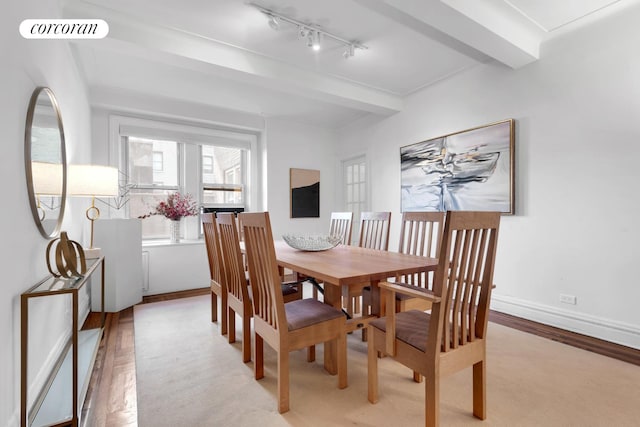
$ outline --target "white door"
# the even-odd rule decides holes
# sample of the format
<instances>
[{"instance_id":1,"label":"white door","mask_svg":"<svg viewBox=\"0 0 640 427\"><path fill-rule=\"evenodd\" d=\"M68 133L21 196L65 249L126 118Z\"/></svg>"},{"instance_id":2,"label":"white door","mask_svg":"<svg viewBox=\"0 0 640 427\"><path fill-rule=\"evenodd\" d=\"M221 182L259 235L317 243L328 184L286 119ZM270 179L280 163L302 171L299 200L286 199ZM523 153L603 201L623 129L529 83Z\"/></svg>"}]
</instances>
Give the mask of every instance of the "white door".
<instances>
[{"instance_id":1,"label":"white door","mask_svg":"<svg viewBox=\"0 0 640 427\"><path fill-rule=\"evenodd\" d=\"M368 209L368 185L367 180L366 159L364 155L359 157L350 159L342 162L343 178L343 190L345 211L349 211L353 212L353 223L352 242L357 244L359 232L360 213Z\"/></svg>"}]
</instances>

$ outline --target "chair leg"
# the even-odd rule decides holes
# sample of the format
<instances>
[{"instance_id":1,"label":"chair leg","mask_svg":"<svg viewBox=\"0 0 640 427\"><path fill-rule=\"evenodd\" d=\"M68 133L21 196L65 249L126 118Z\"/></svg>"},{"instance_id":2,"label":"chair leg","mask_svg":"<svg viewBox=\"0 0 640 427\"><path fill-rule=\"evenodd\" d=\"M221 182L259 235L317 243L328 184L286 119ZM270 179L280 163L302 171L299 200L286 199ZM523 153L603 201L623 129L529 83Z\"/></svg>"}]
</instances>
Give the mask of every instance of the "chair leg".
<instances>
[{"instance_id":1,"label":"chair leg","mask_svg":"<svg viewBox=\"0 0 640 427\"><path fill-rule=\"evenodd\" d=\"M251 319L249 315L245 315L242 320L242 334L243 362L246 363L251 361Z\"/></svg>"},{"instance_id":2,"label":"chair leg","mask_svg":"<svg viewBox=\"0 0 640 427\"><path fill-rule=\"evenodd\" d=\"M423 377L419 372L413 371L413 378L414 382L419 383L423 382Z\"/></svg>"},{"instance_id":3,"label":"chair leg","mask_svg":"<svg viewBox=\"0 0 640 427\"><path fill-rule=\"evenodd\" d=\"M255 333L255 345L254 343L255 350L254 373L255 380L258 380L264 377L264 344L263 340L261 336Z\"/></svg>"},{"instance_id":4,"label":"chair leg","mask_svg":"<svg viewBox=\"0 0 640 427\"><path fill-rule=\"evenodd\" d=\"M378 357L378 352L375 348L374 343L374 335L370 329L372 327L368 327L369 331L368 354L368 398L369 402L373 403L377 403L378 399Z\"/></svg>"},{"instance_id":5,"label":"chair leg","mask_svg":"<svg viewBox=\"0 0 640 427\"><path fill-rule=\"evenodd\" d=\"M439 374L433 371L428 373L425 379L425 408L426 414L425 425L428 427L437 427L439 424L439 383L440 381Z\"/></svg>"},{"instance_id":6,"label":"chair leg","mask_svg":"<svg viewBox=\"0 0 640 427\"><path fill-rule=\"evenodd\" d=\"M347 344L346 333L343 331L337 339L337 355L338 385L338 389L343 389L348 386L347 363Z\"/></svg>"},{"instance_id":7,"label":"chair leg","mask_svg":"<svg viewBox=\"0 0 640 427\"><path fill-rule=\"evenodd\" d=\"M217 322L218 318L217 296L213 290L212 289L211 294L211 322Z\"/></svg>"},{"instance_id":8,"label":"chair leg","mask_svg":"<svg viewBox=\"0 0 640 427\"><path fill-rule=\"evenodd\" d=\"M277 374L278 376L277 384L278 394L278 410L280 414L289 411L289 352L285 349L281 348L278 352Z\"/></svg>"},{"instance_id":9,"label":"chair leg","mask_svg":"<svg viewBox=\"0 0 640 427\"><path fill-rule=\"evenodd\" d=\"M225 314L228 312L228 303L227 296L226 292L223 291L221 296L221 330L221 334L225 335L228 331L227 317L229 317Z\"/></svg>"},{"instance_id":10,"label":"chair leg","mask_svg":"<svg viewBox=\"0 0 640 427\"><path fill-rule=\"evenodd\" d=\"M474 416L482 420L486 419L486 364L484 360L473 365L473 412Z\"/></svg>"},{"instance_id":11,"label":"chair leg","mask_svg":"<svg viewBox=\"0 0 640 427\"><path fill-rule=\"evenodd\" d=\"M315 345L314 345L307 347L307 362L314 362L316 358Z\"/></svg>"},{"instance_id":12,"label":"chair leg","mask_svg":"<svg viewBox=\"0 0 640 427\"><path fill-rule=\"evenodd\" d=\"M235 343L236 341L236 324L235 322L236 318L236 314L234 310L230 308L229 307L227 311L228 313L228 321L227 325L228 329L228 342L231 343Z\"/></svg>"}]
</instances>

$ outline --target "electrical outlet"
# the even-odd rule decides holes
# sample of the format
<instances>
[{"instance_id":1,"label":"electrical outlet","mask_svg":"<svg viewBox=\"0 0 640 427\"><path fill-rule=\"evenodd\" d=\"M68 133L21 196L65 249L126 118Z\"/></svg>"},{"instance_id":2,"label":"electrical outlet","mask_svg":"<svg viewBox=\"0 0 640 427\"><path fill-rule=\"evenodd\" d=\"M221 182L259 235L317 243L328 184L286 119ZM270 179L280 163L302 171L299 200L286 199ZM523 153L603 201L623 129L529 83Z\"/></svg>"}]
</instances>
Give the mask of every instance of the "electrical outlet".
<instances>
[{"instance_id":1,"label":"electrical outlet","mask_svg":"<svg viewBox=\"0 0 640 427\"><path fill-rule=\"evenodd\" d=\"M576 305L577 303L577 299L575 295L560 294L560 302L563 303L572 305Z\"/></svg>"}]
</instances>

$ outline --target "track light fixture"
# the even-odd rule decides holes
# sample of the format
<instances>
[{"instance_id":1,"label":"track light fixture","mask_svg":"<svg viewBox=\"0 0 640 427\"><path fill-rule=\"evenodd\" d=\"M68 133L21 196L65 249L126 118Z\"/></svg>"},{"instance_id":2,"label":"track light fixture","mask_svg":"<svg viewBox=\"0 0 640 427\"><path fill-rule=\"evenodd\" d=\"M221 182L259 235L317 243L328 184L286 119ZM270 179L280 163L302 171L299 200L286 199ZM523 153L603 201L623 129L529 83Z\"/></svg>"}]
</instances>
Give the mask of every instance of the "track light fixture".
<instances>
[{"instance_id":1,"label":"track light fixture","mask_svg":"<svg viewBox=\"0 0 640 427\"><path fill-rule=\"evenodd\" d=\"M306 41L307 45L315 51L320 51L323 38L330 38L346 47L342 56L346 59L355 55L355 49L368 49L368 47L356 41L350 41L336 35L323 30L314 24L305 23L278 13L253 3L248 4L254 7L267 16L268 20L269 26L275 30L279 30L281 22L286 22L298 27L298 38Z\"/></svg>"}]
</instances>

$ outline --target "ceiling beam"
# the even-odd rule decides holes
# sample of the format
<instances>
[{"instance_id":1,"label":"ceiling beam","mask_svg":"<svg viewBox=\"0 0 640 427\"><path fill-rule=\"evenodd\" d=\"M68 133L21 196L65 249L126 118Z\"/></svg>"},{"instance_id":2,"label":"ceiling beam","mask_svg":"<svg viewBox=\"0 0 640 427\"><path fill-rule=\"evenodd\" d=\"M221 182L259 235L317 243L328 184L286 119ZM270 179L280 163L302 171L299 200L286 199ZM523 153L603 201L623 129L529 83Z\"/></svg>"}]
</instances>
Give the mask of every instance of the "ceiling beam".
<instances>
[{"instance_id":1,"label":"ceiling beam","mask_svg":"<svg viewBox=\"0 0 640 427\"><path fill-rule=\"evenodd\" d=\"M101 44L108 46L111 40L129 43L137 47L176 56L176 65L184 65L185 59L197 62L207 67L207 71L221 77L329 103L368 112L385 115L390 115L402 110L403 102L401 97L390 93L361 85L333 76L329 76L283 63L277 60L234 46L177 29L144 23L135 18L110 9L74 0L66 5L64 13L67 18L94 18L104 19L109 25L109 33L106 39L93 41L92 46L98 49Z\"/></svg>"},{"instance_id":2,"label":"ceiling beam","mask_svg":"<svg viewBox=\"0 0 640 427\"><path fill-rule=\"evenodd\" d=\"M399 22L414 29L422 27L420 33L439 31L467 46L467 56L475 55L479 52L515 69L535 61L539 58L539 48L544 34L540 29L505 2L492 0L423 0L419 1L407 0L369 0L358 2L364 5L369 3L372 8L386 8L391 13L386 14ZM464 49L457 47L458 52L465 53Z\"/></svg>"}]
</instances>

